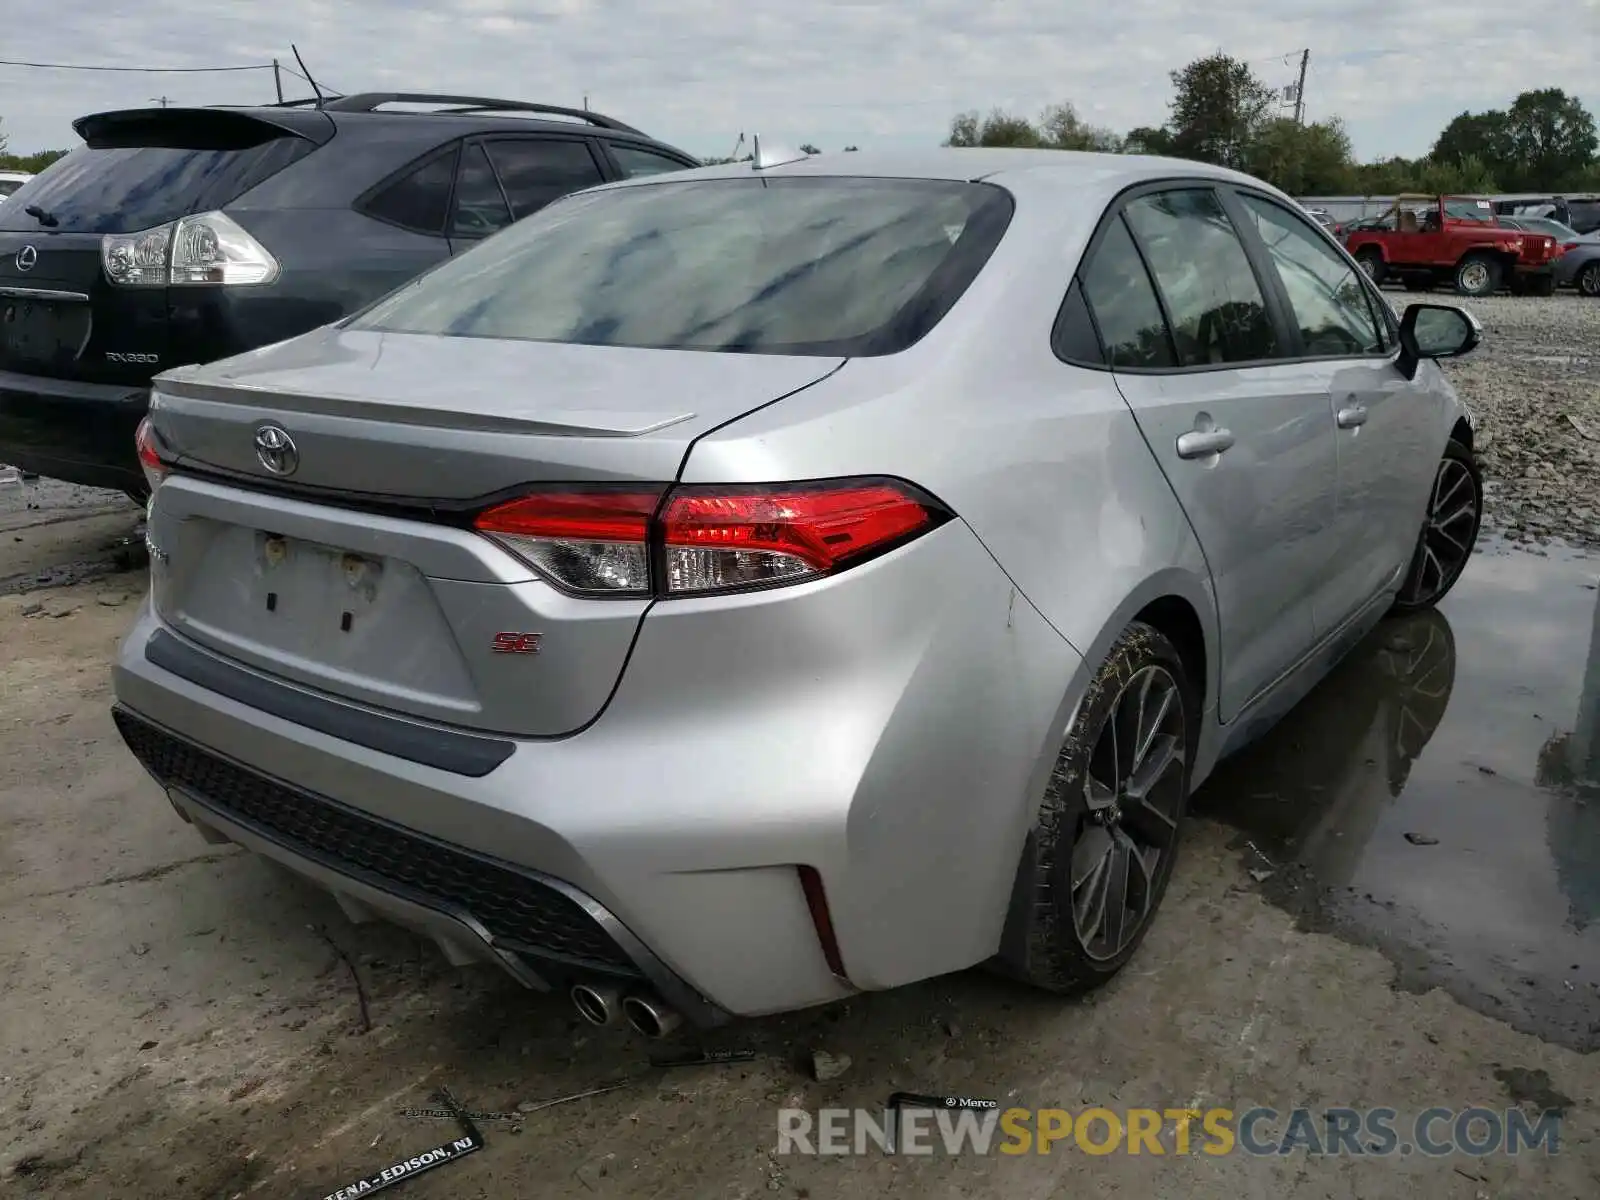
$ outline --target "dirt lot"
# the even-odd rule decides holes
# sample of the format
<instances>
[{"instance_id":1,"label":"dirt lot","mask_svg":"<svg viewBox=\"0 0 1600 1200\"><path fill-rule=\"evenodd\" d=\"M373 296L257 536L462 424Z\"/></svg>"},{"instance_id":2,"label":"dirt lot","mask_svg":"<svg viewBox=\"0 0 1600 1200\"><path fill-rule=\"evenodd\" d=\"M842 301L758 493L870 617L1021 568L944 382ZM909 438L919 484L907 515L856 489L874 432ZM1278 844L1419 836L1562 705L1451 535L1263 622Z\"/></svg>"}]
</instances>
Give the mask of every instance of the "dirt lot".
<instances>
[{"instance_id":1,"label":"dirt lot","mask_svg":"<svg viewBox=\"0 0 1600 1200\"><path fill-rule=\"evenodd\" d=\"M1464 304L1485 326L1485 344L1472 355L1448 364L1447 372L1483 422L1479 448L1491 481L1492 511L1511 537L1536 543L1555 536L1595 547L1600 541L1600 398L1600 303L1568 292L1546 299L1500 297L1463 303L1442 292L1426 297L1391 291L1390 298L1398 306L1417 299Z\"/></svg>"},{"instance_id":2,"label":"dirt lot","mask_svg":"<svg viewBox=\"0 0 1600 1200\"><path fill-rule=\"evenodd\" d=\"M485 1150L402 1185L400 1197L991 1196L1573 1198L1600 1195L1600 745L1600 560L1548 545L1529 551L1491 540L1437 616L1385 625L1282 727L1205 787L1163 915L1130 970L1096 997L1069 1004L972 973L805 1014L735 1025L704 1044L756 1052L751 1063L659 1071L634 1035L582 1027L564 1001L528 995L492 972L456 972L403 932L349 924L326 898L238 850L201 843L120 745L110 723L107 661L146 585L128 545L136 514L116 499L44 488L0 496L0 835L0 964L8 984L0 1040L0 1191L48 1197L314 1197L454 1136L448 1123L401 1114L444 1084L469 1108L495 1114L628 1078L629 1088L483 1125ZM1379 1158L1186 1154L1092 1156L1064 1142L1050 1156L778 1156L777 1109L882 1105L893 1090L965 1094L1025 1107L1390 1107L1408 1116L1433 1106L1562 1110L1559 1154ZM1573 367L1507 348L1454 368L1497 445L1554 445L1557 410L1596 394ZM1575 299L1473 305L1509 346L1529 346ZM816 1049L851 1060L837 1079L810 1078ZM1521 489L1496 511L1526 516L1543 493ZM1565 463L1576 473L1590 449L1574 442Z\"/></svg>"}]
</instances>

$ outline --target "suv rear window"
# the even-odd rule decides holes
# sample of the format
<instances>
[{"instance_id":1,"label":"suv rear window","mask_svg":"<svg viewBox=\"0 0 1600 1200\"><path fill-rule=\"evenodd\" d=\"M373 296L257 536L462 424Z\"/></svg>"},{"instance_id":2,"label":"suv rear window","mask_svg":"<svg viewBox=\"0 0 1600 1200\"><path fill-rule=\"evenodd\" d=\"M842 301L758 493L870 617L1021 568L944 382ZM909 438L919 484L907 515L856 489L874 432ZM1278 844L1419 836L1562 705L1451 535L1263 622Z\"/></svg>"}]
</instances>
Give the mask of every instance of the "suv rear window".
<instances>
[{"instance_id":1,"label":"suv rear window","mask_svg":"<svg viewBox=\"0 0 1600 1200\"><path fill-rule=\"evenodd\" d=\"M189 214L221 208L316 147L297 136L282 136L237 149L154 146L80 147L22 186L0 210L0 229L31 232L42 229L40 221L23 210L34 205L57 220L47 227L56 232L123 233L147 229Z\"/></svg>"},{"instance_id":2,"label":"suv rear window","mask_svg":"<svg viewBox=\"0 0 1600 1200\"><path fill-rule=\"evenodd\" d=\"M994 185L953 181L782 177L664 182L581 194L559 201L404 287L350 322L355 329L598 345L806 355L882 355L905 349L932 328L976 276L1001 238L1014 208L1009 194Z\"/></svg>"}]
</instances>

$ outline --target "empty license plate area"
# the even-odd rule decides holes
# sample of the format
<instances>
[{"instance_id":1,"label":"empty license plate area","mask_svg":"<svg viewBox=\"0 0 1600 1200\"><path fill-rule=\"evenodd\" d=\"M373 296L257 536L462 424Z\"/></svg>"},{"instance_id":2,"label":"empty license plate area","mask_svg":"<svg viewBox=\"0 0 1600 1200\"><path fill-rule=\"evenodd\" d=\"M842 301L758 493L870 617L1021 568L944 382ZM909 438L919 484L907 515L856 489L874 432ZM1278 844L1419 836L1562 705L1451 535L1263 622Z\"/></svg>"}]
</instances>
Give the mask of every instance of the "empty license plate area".
<instances>
[{"instance_id":1,"label":"empty license plate area","mask_svg":"<svg viewBox=\"0 0 1600 1200\"><path fill-rule=\"evenodd\" d=\"M473 683L428 580L413 566L398 559L358 553L277 533L203 519L183 521L187 553L166 566L170 601L161 607L176 628L200 643L273 674L356 699L444 718L467 716L478 709Z\"/></svg>"},{"instance_id":2,"label":"empty license plate area","mask_svg":"<svg viewBox=\"0 0 1600 1200\"><path fill-rule=\"evenodd\" d=\"M66 364L76 360L87 343L90 331L90 307L85 302L25 299L0 293L0 367L16 369Z\"/></svg>"}]
</instances>

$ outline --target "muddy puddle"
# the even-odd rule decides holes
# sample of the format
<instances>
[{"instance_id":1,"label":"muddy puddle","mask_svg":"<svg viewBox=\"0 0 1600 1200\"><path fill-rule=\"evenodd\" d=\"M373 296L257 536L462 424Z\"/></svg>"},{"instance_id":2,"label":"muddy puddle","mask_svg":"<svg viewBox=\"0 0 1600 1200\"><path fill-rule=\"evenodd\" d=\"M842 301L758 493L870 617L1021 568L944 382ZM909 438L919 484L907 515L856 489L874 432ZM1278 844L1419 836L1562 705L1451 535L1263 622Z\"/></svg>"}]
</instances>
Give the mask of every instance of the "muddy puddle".
<instances>
[{"instance_id":1,"label":"muddy puddle","mask_svg":"<svg viewBox=\"0 0 1600 1200\"><path fill-rule=\"evenodd\" d=\"M1585 1051L1600 1049L1600 590L1600 557L1553 550L1544 555L1492 544L1480 552L1438 612L1387 621L1270 735L1221 767L1195 799L1196 811L1238 829L1238 844L1264 893L1308 925L1382 950L1396 965L1396 985L1414 991L1441 985L1464 1003L1538 1036Z\"/></svg>"}]
</instances>

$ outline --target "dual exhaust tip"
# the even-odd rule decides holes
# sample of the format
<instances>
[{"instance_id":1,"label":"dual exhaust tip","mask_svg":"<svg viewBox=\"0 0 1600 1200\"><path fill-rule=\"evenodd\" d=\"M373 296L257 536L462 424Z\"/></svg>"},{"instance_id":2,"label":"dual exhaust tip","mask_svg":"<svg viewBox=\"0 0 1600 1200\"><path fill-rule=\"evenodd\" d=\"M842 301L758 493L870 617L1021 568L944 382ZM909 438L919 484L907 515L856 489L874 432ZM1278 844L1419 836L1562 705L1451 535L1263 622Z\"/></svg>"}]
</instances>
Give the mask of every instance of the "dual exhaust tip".
<instances>
[{"instance_id":1,"label":"dual exhaust tip","mask_svg":"<svg viewBox=\"0 0 1600 1200\"><path fill-rule=\"evenodd\" d=\"M580 1016L591 1024L597 1026L611 1025L621 1018L634 1030L647 1038L656 1039L666 1037L681 1025L682 1015L669 1007L652 993L643 991L624 994L618 989L608 985L581 983L572 987L569 995Z\"/></svg>"}]
</instances>

